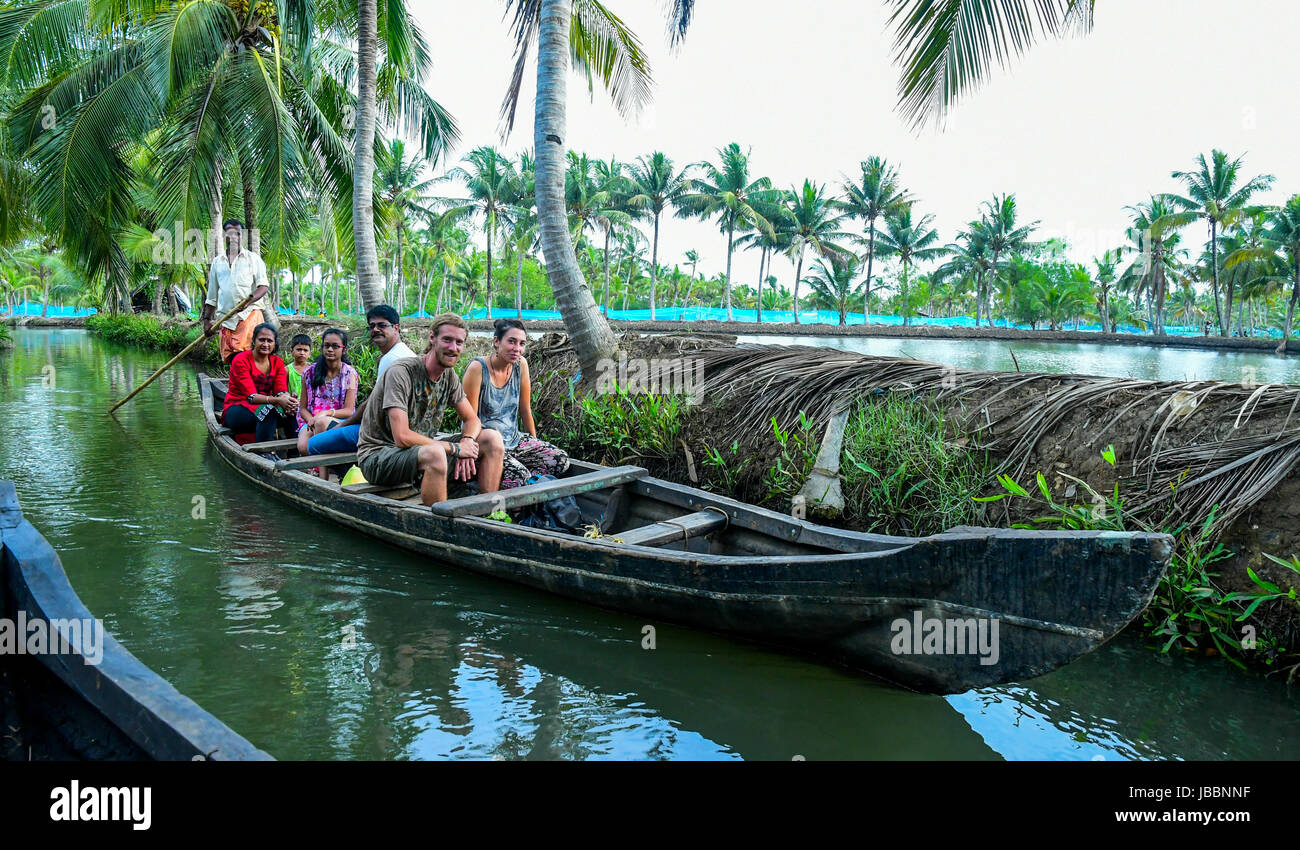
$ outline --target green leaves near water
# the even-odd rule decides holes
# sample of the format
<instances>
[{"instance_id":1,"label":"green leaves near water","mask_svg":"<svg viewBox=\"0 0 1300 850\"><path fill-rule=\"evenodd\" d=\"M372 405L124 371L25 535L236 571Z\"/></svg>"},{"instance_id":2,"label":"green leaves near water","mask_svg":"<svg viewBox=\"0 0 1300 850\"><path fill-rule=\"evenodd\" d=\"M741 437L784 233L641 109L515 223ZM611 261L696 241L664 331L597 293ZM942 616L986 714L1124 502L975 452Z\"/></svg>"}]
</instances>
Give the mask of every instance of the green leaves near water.
<instances>
[{"instance_id":1,"label":"green leaves near water","mask_svg":"<svg viewBox=\"0 0 1300 850\"><path fill-rule=\"evenodd\" d=\"M914 535L937 533L949 527L972 523L977 511L968 494L979 491L987 474L979 456L947 439L943 417L923 403L891 393L868 397L853 408L846 426L842 453L841 472L847 516L864 523L876 533ZM1023 495L1029 495L1007 477L1007 481Z\"/></svg>"}]
</instances>

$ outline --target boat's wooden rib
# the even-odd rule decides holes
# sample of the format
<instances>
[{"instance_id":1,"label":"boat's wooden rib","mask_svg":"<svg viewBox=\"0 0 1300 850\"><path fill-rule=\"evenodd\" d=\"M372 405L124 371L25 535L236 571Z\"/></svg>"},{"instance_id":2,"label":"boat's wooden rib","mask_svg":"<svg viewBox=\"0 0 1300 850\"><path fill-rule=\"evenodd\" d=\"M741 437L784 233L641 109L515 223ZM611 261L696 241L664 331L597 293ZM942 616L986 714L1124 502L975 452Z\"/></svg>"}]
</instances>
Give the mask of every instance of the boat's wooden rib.
<instances>
[{"instance_id":1,"label":"boat's wooden rib","mask_svg":"<svg viewBox=\"0 0 1300 850\"><path fill-rule=\"evenodd\" d=\"M355 464L357 456L355 452L307 455L287 460L276 461L276 468L281 471L299 470L325 466Z\"/></svg>"},{"instance_id":2,"label":"boat's wooden rib","mask_svg":"<svg viewBox=\"0 0 1300 850\"><path fill-rule=\"evenodd\" d=\"M647 476L648 472L644 468L632 466L622 466L497 492L477 494L435 503L432 507L433 513L447 517L484 516L499 510L510 511L558 498L616 487Z\"/></svg>"},{"instance_id":3,"label":"boat's wooden rib","mask_svg":"<svg viewBox=\"0 0 1300 850\"><path fill-rule=\"evenodd\" d=\"M212 443L220 457L249 482L321 518L446 563L650 619L672 621L830 658L909 688L940 693L1029 678L1057 668L1112 637L1146 607L1172 552L1172 538L1158 534L965 528L923 538L899 538L831 528L646 475L640 468L616 470L574 461L568 477L556 482L443 502L435 510L385 497L386 491L351 490L244 450L220 430L215 415L225 387L200 375L202 405ZM607 536L587 538L487 519L477 514L554 497L557 492L574 492L585 519L600 526ZM943 640L963 637L982 622L994 630L994 646L988 652ZM921 636L902 642L902 630L927 629L937 620L941 652L932 652ZM328 463L319 456L303 460L303 467Z\"/></svg>"},{"instance_id":4,"label":"boat's wooden rib","mask_svg":"<svg viewBox=\"0 0 1300 850\"><path fill-rule=\"evenodd\" d=\"M256 453L269 453L296 450L298 442L296 438L289 438L256 443L252 443L242 446L245 451Z\"/></svg>"},{"instance_id":5,"label":"boat's wooden rib","mask_svg":"<svg viewBox=\"0 0 1300 850\"><path fill-rule=\"evenodd\" d=\"M209 714L134 657L105 630L88 641L83 624L95 621L70 585L56 552L20 512L13 483L0 481L0 615L10 621L43 622L70 640L51 641L48 652L29 654L0 653L0 715L5 733L0 740L0 758L47 760L262 760L271 758Z\"/></svg>"},{"instance_id":6,"label":"boat's wooden rib","mask_svg":"<svg viewBox=\"0 0 1300 850\"><path fill-rule=\"evenodd\" d=\"M618 538L627 544L647 546L658 546L675 542L680 542L712 532L726 526L728 521L727 515L718 508L701 510L673 520L666 520L618 533Z\"/></svg>"}]
</instances>

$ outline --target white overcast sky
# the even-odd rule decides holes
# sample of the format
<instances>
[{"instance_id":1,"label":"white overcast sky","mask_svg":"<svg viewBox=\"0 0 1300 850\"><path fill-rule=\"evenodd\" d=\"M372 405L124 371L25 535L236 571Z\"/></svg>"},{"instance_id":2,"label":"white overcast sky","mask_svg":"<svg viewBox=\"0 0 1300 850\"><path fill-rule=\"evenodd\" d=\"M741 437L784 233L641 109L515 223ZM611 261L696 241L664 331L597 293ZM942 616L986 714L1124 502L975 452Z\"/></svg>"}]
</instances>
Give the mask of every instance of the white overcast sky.
<instances>
[{"instance_id":1,"label":"white overcast sky","mask_svg":"<svg viewBox=\"0 0 1300 850\"><path fill-rule=\"evenodd\" d=\"M598 89L594 102L577 76L570 78L567 143L570 148L626 161L659 148L680 164L714 158L716 149L732 141L752 149L751 171L787 188L807 178L836 185L871 154L897 165L922 214L931 212L945 244L993 193L1013 192L1023 220L1041 219L1040 237L1063 236L1071 243L1071 259L1085 261L1122 241L1127 205L1179 187L1169 172L1193 167L1195 154L1219 147L1233 156L1245 154L1244 173L1273 173L1278 183L1261 201L1279 203L1300 190L1299 2L1276 0L1100 0L1090 36L1040 44L957 107L942 130L910 131L894 111L896 80L884 0L700 0L683 48L668 52L661 0L609 0L608 4L641 38L651 59L655 82L653 105L637 120L625 123ZM497 133L497 113L511 68L511 46L501 0L412 0L415 14L432 47L434 68L426 87L459 121L463 141L450 160L479 144L495 144L511 154L531 146L536 63L530 60L516 131L503 145ZM661 228L660 262L680 262L685 249L700 251L702 273L722 271L726 246L715 225L670 218ZM757 253L736 252L732 280L752 285L757 273ZM794 270L778 259L773 270L787 287ZM1188 229L1186 242L1202 244L1204 227Z\"/></svg>"}]
</instances>

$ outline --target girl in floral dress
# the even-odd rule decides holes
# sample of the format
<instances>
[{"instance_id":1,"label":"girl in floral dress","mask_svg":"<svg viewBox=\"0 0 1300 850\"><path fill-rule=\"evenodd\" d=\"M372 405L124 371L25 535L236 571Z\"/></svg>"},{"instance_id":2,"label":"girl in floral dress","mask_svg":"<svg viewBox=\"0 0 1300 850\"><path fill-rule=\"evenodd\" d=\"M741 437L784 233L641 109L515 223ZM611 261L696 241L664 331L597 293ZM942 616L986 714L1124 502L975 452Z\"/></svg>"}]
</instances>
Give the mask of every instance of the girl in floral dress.
<instances>
[{"instance_id":1,"label":"girl in floral dress","mask_svg":"<svg viewBox=\"0 0 1300 850\"><path fill-rule=\"evenodd\" d=\"M302 392L299 398L297 441L299 453L304 456L308 454L307 443L311 436L338 426L354 413L360 378L356 370L347 360L346 351L348 336L345 331L331 327L321 335L321 356L305 370L302 376Z\"/></svg>"}]
</instances>

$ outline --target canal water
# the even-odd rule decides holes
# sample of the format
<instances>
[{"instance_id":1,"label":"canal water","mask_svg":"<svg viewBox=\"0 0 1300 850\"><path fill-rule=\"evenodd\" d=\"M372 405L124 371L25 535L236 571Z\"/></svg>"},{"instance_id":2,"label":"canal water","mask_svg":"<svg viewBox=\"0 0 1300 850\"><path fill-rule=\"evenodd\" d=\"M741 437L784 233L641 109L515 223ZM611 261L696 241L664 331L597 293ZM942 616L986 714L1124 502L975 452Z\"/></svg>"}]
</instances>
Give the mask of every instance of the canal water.
<instances>
[{"instance_id":1,"label":"canal water","mask_svg":"<svg viewBox=\"0 0 1300 850\"><path fill-rule=\"evenodd\" d=\"M1156 380L1196 381L1209 380L1232 382L1300 384L1300 358L1293 356L1281 357L1262 352L1220 351L1208 349L1091 343L868 337L762 335L739 335L738 342L758 344L833 347L873 356L901 357L948 364L965 369L1024 372L1067 373Z\"/></svg>"},{"instance_id":2,"label":"canal water","mask_svg":"<svg viewBox=\"0 0 1300 850\"><path fill-rule=\"evenodd\" d=\"M242 484L206 446L193 369L176 367L111 418L104 411L167 359L161 354L117 346L76 330L17 330L14 349L0 353L0 477L15 480L25 513L53 544L81 598L129 650L253 743L282 759L1300 759L1300 697L1278 682L1240 673L1218 661L1160 656L1129 634L1059 671L1027 682L941 698L902 692L859 675L798 657L656 622L655 649L643 649L643 621L464 572L321 522ZM1132 368L1163 353L1124 347Z\"/></svg>"}]
</instances>

